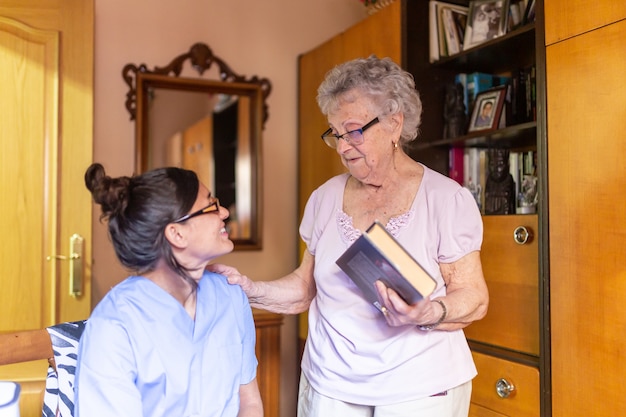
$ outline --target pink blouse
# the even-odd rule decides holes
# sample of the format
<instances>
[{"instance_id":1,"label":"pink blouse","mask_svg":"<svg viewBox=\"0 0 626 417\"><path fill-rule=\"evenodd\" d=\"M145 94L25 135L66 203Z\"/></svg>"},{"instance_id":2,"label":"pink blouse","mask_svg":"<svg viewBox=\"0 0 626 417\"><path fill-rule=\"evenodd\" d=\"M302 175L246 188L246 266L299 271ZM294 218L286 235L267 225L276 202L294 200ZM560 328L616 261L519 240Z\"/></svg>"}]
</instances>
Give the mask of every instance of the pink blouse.
<instances>
[{"instance_id":1,"label":"pink blouse","mask_svg":"<svg viewBox=\"0 0 626 417\"><path fill-rule=\"evenodd\" d=\"M435 394L457 386L470 380L477 374L463 331L421 331L416 326L389 327L379 310L363 299L359 289L334 262L361 233L352 227L352 218L343 212L343 194L349 174L343 174L332 178L312 193L306 206L300 229L301 236L315 260L314 275L318 292L310 307L308 337L302 363L302 369L314 389L324 395L347 402L368 405L383 405L417 399ZM424 166L424 175L410 211L390 220L386 227L437 281L438 285L431 298L445 296L446 290L438 264L454 262L470 252L480 250L482 239L482 220L476 203L470 192L454 181Z\"/></svg>"}]
</instances>

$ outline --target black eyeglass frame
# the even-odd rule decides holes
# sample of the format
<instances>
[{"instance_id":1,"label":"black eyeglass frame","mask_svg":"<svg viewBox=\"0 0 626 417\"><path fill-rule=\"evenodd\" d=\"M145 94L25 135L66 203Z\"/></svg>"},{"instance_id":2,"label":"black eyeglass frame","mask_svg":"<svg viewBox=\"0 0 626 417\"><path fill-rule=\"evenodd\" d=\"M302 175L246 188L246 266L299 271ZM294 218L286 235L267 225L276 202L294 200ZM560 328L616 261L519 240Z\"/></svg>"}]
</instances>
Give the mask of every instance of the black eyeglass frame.
<instances>
[{"instance_id":1,"label":"black eyeglass frame","mask_svg":"<svg viewBox=\"0 0 626 417\"><path fill-rule=\"evenodd\" d=\"M351 140L349 136L357 131L362 136L366 130L380 122L379 118L376 117L360 128L349 131L341 135L335 134L332 133L332 128L327 129L321 136L322 140L331 148L336 148L339 141L341 139L345 140L347 144L359 145L363 143L363 141L356 143L352 140ZM335 146L333 146L326 141L325 137L334 137L336 140Z\"/></svg>"},{"instance_id":2,"label":"black eyeglass frame","mask_svg":"<svg viewBox=\"0 0 626 417\"><path fill-rule=\"evenodd\" d=\"M214 200L207 206L201 209L183 216L178 219L173 221L172 223L180 223L203 214L210 213L219 213L220 206L218 198L214 198Z\"/></svg>"}]
</instances>

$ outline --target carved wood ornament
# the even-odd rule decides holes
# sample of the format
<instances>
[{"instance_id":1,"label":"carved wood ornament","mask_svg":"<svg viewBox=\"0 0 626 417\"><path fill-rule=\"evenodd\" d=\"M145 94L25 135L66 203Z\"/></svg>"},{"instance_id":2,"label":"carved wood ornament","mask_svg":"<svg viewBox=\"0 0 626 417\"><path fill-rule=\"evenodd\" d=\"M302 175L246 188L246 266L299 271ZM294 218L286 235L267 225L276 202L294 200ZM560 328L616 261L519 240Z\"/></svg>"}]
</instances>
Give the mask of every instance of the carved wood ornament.
<instances>
[{"instance_id":1,"label":"carved wood ornament","mask_svg":"<svg viewBox=\"0 0 626 417\"><path fill-rule=\"evenodd\" d=\"M192 46L188 52L180 55L175 58L165 67L156 67L150 71L145 64L138 65L130 64L125 65L122 71L122 75L129 89L126 95L126 100L125 105L130 115L130 120L135 120L136 114L136 102L137 96L136 83L137 73L144 73L178 77L182 71L185 61L189 60L193 68L202 76L204 72L208 69L215 63L218 67L220 80L224 82L255 84L261 87L263 98L263 128L269 115L266 100L270 93L272 87L270 81L266 78L260 78L254 75L248 79L244 76L240 75L235 72L220 58L213 54L212 50L205 43L197 43Z\"/></svg>"}]
</instances>

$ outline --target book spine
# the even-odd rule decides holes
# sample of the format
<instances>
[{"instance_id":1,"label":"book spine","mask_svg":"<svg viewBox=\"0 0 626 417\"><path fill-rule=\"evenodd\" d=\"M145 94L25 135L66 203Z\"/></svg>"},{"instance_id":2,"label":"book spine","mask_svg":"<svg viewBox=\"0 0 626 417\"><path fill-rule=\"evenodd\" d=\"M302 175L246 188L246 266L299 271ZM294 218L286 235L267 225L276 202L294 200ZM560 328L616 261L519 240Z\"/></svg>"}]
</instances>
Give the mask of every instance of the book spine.
<instances>
[{"instance_id":1,"label":"book spine","mask_svg":"<svg viewBox=\"0 0 626 417\"><path fill-rule=\"evenodd\" d=\"M456 54L460 52L460 48L453 16L452 11L449 7L442 7L442 17L446 39L446 42L448 55L452 55Z\"/></svg>"},{"instance_id":2,"label":"book spine","mask_svg":"<svg viewBox=\"0 0 626 417\"><path fill-rule=\"evenodd\" d=\"M510 152L509 157L509 172L511 175L515 184L515 195L516 207L518 207L518 198L520 190L520 177L519 158L519 154L516 152Z\"/></svg>"},{"instance_id":3,"label":"book spine","mask_svg":"<svg viewBox=\"0 0 626 417\"><path fill-rule=\"evenodd\" d=\"M438 38L437 15L437 6L436 1L431 0L429 3L429 59L431 63L435 62L439 60L439 42Z\"/></svg>"},{"instance_id":4,"label":"book spine","mask_svg":"<svg viewBox=\"0 0 626 417\"><path fill-rule=\"evenodd\" d=\"M449 151L449 177L457 182L462 186L464 182L464 149L460 147L451 147Z\"/></svg>"}]
</instances>

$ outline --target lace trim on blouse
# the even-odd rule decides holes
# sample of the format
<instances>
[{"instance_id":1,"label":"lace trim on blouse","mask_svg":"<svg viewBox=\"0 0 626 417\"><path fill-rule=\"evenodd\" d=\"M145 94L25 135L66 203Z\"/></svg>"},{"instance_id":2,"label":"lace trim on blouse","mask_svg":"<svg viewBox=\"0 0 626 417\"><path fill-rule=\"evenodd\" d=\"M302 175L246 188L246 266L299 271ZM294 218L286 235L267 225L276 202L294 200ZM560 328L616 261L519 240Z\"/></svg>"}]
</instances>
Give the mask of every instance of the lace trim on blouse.
<instances>
[{"instance_id":1,"label":"lace trim on blouse","mask_svg":"<svg viewBox=\"0 0 626 417\"><path fill-rule=\"evenodd\" d=\"M338 208L336 218L341 238L345 243L350 244L352 243L361 236L361 231L355 228L354 229L352 218L342 210ZM413 216L414 212L412 209L402 214L394 217L391 217L385 227L392 235L396 238L402 228L408 225Z\"/></svg>"}]
</instances>

